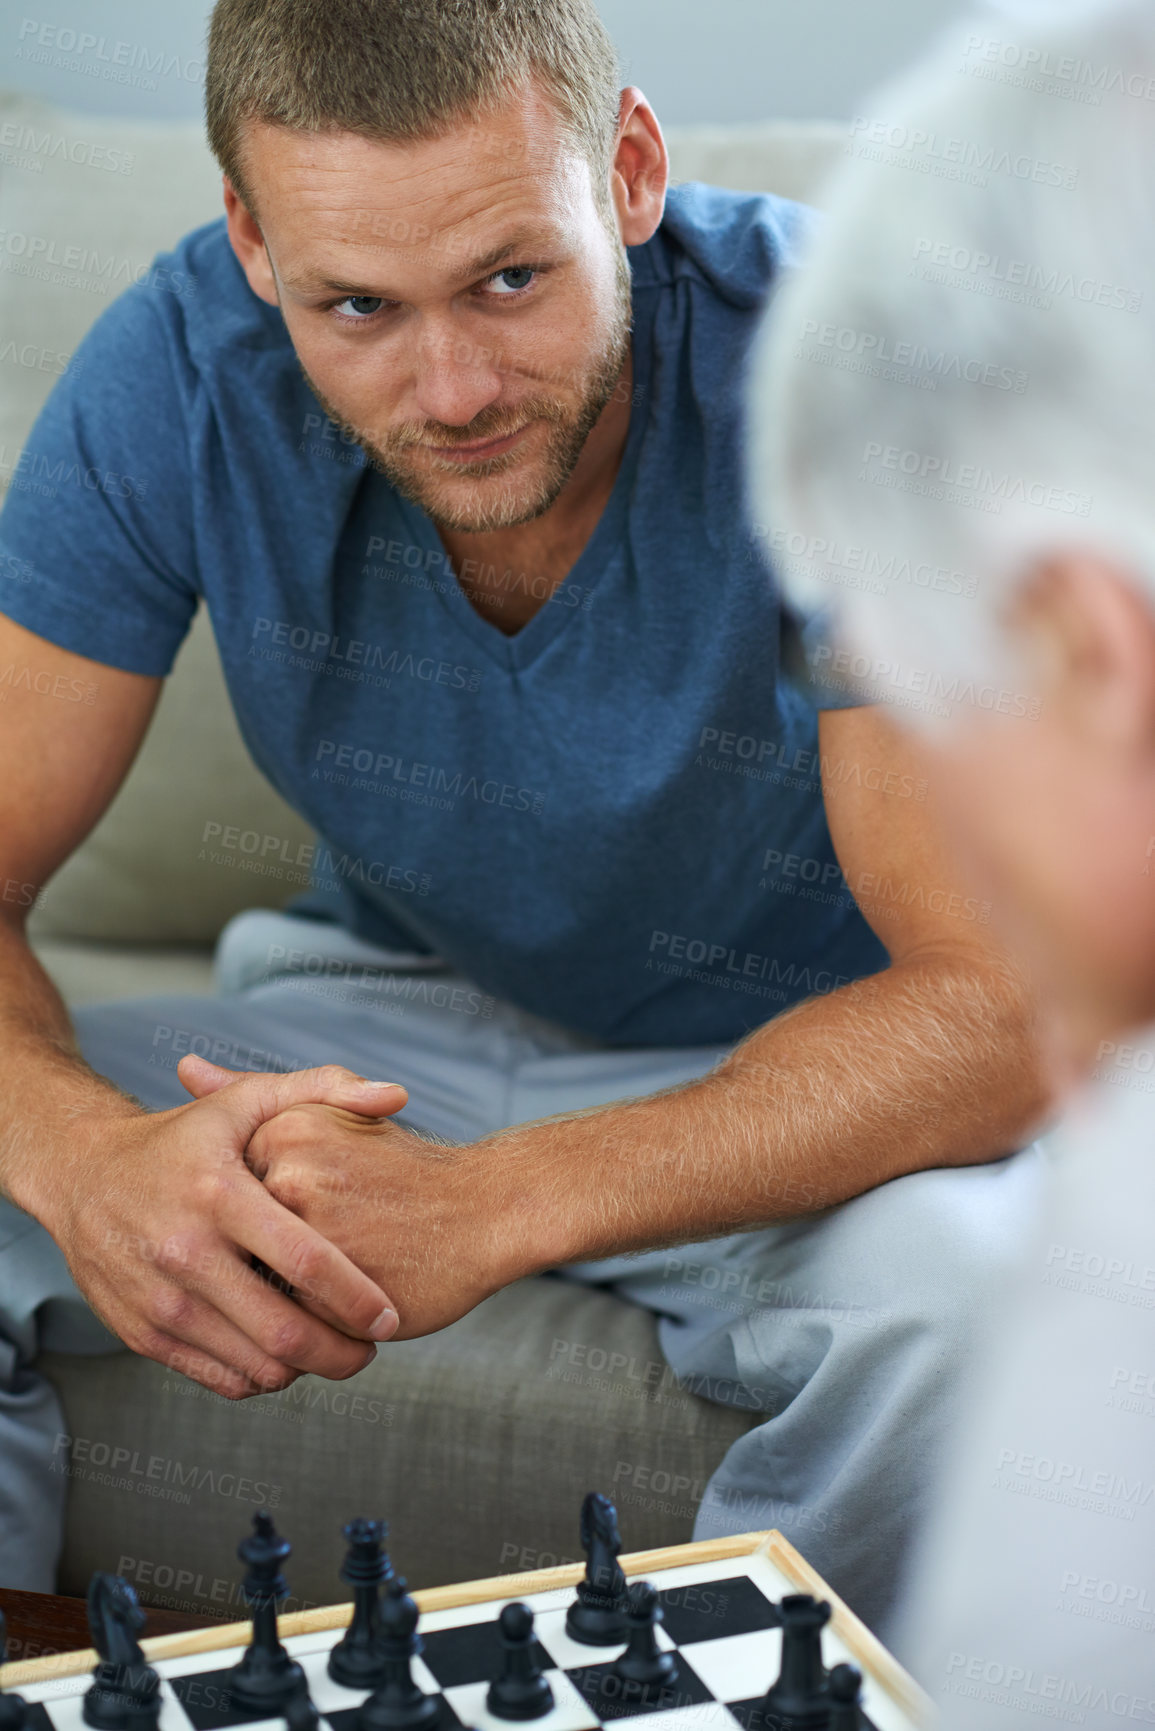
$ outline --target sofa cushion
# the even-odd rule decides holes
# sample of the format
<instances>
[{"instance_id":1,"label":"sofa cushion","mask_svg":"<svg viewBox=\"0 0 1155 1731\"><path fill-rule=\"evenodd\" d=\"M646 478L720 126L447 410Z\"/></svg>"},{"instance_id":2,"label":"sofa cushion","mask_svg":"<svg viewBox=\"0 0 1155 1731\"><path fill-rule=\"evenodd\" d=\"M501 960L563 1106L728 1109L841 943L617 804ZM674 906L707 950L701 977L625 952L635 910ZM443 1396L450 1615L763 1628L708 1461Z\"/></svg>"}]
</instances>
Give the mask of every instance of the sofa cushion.
<instances>
[{"instance_id":1,"label":"sofa cushion","mask_svg":"<svg viewBox=\"0 0 1155 1731\"><path fill-rule=\"evenodd\" d=\"M211 946L179 947L34 938L33 949L67 1005L74 1006L172 994L204 996L214 992L213 953Z\"/></svg>"},{"instance_id":2,"label":"sofa cushion","mask_svg":"<svg viewBox=\"0 0 1155 1731\"><path fill-rule=\"evenodd\" d=\"M67 1429L53 1463L69 1475L67 1537L58 1590L81 1595L96 1568L125 1574L147 1602L238 1617L236 1547L258 1505L268 1504L295 1548L287 1570L296 1607L348 1597L337 1576L343 1522L360 1513L389 1519L393 1559L416 1588L579 1560L578 1515L583 1493L597 1487L615 1495L628 1550L682 1542L691 1537L695 1508L713 1469L753 1419L685 1392L664 1367L652 1316L605 1291L545 1276L508 1287L449 1329L425 1339L384 1346L368 1369L343 1384L307 1377L279 1395L233 1404L127 1351L107 1357L45 1355L40 1362L62 1396Z\"/></svg>"}]
</instances>

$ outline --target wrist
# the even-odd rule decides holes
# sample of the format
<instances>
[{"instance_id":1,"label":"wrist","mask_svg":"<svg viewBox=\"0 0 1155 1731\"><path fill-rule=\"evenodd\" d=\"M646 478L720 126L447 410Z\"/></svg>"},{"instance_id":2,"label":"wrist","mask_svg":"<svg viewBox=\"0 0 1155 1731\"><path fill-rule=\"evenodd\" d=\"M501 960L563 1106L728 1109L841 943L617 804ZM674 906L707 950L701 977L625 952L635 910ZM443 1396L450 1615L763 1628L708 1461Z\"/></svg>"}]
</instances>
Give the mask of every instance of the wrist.
<instances>
[{"instance_id":1,"label":"wrist","mask_svg":"<svg viewBox=\"0 0 1155 1731\"><path fill-rule=\"evenodd\" d=\"M555 1160L557 1132L567 1126L554 1124L517 1126L469 1146L462 1173L466 1180L461 1201L465 1219L487 1232L486 1261L492 1272L493 1291L581 1257L578 1240L582 1207L569 1174Z\"/></svg>"},{"instance_id":2,"label":"wrist","mask_svg":"<svg viewBox=\"0 0 1155 1731\"><path fill-rule=\"evenodd\" d=\"M105 1142L121 1141L129 1128L149 1116L139 1105L108 1087L89 1089L82 1084L72 1099L56 1100L57 1112L49 1119L30 1110L12 1123L3 1139L3 1161L0 1167L0 1192L18 1208L37 1219L53 1236L75 1190L76 1169L98 1163Z\"/></svg>"}]
</instances>

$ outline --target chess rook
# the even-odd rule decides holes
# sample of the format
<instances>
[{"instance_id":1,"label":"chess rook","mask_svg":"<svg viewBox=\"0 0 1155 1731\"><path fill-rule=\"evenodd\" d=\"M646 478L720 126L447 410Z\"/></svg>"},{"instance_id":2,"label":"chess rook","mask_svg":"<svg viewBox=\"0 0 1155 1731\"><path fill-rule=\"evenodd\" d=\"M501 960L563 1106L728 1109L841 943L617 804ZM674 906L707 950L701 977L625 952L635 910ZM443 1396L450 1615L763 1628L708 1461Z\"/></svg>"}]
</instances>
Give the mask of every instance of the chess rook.
<instances>
[{"instance_id":1,"label":"chess rook","mask_svg":"<svg viewBox=\"0 0 1155 1731\"><path fill-rule=\"evenodd\" d=\"M280 1568L292 1547L276 1532L270 1512L261 1510L253 1518L253 1533L245 1538L238 1547L238 1555L247 1568L242 1587L245 1599L252 1607L252 1640L241 1661L228 1674L228 1686L232 1702L238 1707L282 1717L295 1693L306 1689L304 1672L280 1643L277 1632L276 1603L287 1595L288 1585Z\"/></svg>"},{"instance_id":2,"label":"chess rook","mask_svg":"<svg viewBox=\"0 0 1155 1731\"><path fill-rule=\"evenodd\" d=\"M392 1577L392 1565L384 1549L387 1528L384 1522L358 1518L344 1527L344 1535L349 1547L339 1576L353 1587L354 1611L348 1631L329 1656L328 1669L330 1677L345 1687L372 1689L383 1679L382 1662L379 1646L380 1620L380 1585Z\"/></svg>"},{"instance_id":3,"label":"chess rook","mask_svg":"<svg viewBox=\"0 0 1155 1731\"><path fill-rule=\"evenodd\" d=\"M566 1631L577 1642L598 1646L616 1645L626 1640L628 1634L626 1581L618 1560L622 1546L615 1507L609 1498L599 1493L589 1493L584 1499L581 1512L581 1544L587 1558L585 1576L578 1586L575 1600L567 1612Z\"/></svg>"},{"instance_id":4,"label":"chess rook","mask_svg":"<svg viewBox=\"0 0 1155 1731\"><path fill-rule=\"evenodd\" d=\"M767 1694L766 1705L775 1731L828 1731L830 1708L826 1675L822 1660L821 1632L831 1616L831 1605L808 1594L792 1594L784 1597L781 1603L782 1627L782 1658L780 1675Z\"/></svg>"}]
</instances>

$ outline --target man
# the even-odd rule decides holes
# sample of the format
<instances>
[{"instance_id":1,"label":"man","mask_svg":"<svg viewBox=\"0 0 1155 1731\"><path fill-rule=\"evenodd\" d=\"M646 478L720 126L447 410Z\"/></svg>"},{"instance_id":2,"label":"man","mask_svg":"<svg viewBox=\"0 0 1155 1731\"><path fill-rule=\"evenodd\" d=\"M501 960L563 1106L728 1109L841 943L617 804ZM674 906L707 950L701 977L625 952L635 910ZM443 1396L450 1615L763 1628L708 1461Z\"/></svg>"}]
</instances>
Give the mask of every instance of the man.
<instances>
[{"instance_id":1,"label":"man","mask_svg":"<svg viewBox=\"0 0 1155 1731\"><path fill-rule=\"evenodd\" d=\"M925 162L957 140L1002 174L996 188L961 174L942 185L898 159L858 163L843 177L813 263L792 287L766 361L774 388L760 391L764 484L786 532L834 546L883 546L895 560L984 573L971 599L895 585L887 594L846 593L841 610L850 655L926 671L940 689L976 692L1005 683L1039 696L1034 717L960 701L950 724L912 710L958 835L1015 946L1038 979L1049 1065L1061 1094L1093 1081L1051 1143L1045 1219L997 1315L994 1361L970 1387L971 1423L948 1473L910 1597L904 1645L950 1726L1011 1728L1038 1714L1091 1727L1155 1722L1155 1511L1150 1425L1155 1408L1155 1119L1151 1099L1155 1043L1155 531L1151 368L1155 267L1150 226L1155 154L1155 19L1144 0L1068 4L968 23L872 110L891 138L919 139ZM795 342L799 329L869 333L877 351L937 357L934 394L877 371L854 378L817 364ZM788 586L800 606L829 590L798 571ZM879 473L911 479L906 491L877 486ZM1008 392L991 384L1008 370L1025 386Z\"/></svg>"},{"instance_id":2,"label":"man","mask_svg":"<svg viewBox=\"0 0 1155 1731\"><path fill-rule=\"evenodd\" d=\"M747 357L769 290L810 227L797 207L689 187L670 194L662 132L639 90L625 90L590 0L545 5L221 0L213 16L207 82L209 133L225 174L226 221L195 233L104 315L31 437L30 451L130 479L127 488L75 489L52 519L14 492L0 526L6 562L2 652L100 681L83 729L26 701L5 706L4 875L40 885L89 829L129 765L199 595L208 602L240 724L257 762L339 855L427 873L429 895L346 880L337 904L245 919L225 936L222 999L104 1007L68 1019L10 916L3 928L5 1134L0 1180L16 1209L4 1542L26 1585L47 1585L59 1512L43 1472L55 1407L29 1367L43 1337L92 1340L95 1313L123 1343L236 1397L314 1374L355 1375L383 1341L440 1329L514 1278L559 1266L661 1312L663 1348L676 1371L766 1416L731 1452L704 1497L699 1535L783 1524L867 1618L885 1619L982 1294L1017 1238L1035 1162L1020 1148L1042 1102L1025 987L954 886L917 759L878 712L793 686L781 662L793 639L745 514L741 396ZM492 1019L413 1013L383 1035L362 969L436 965L496 998ZM176 1080L147 1066L156 1018L319 1060L300 1074L240 1077L187 1057ZM317 464L303 436L320 402L359 445L351 462ZM692 1257L741 1293L723 1312L658 1248L703 1242ZM297 991L316 957L340 983L323 1001ZM850 893L870 881L867 919Z\"/></svg>"}]
</instances>

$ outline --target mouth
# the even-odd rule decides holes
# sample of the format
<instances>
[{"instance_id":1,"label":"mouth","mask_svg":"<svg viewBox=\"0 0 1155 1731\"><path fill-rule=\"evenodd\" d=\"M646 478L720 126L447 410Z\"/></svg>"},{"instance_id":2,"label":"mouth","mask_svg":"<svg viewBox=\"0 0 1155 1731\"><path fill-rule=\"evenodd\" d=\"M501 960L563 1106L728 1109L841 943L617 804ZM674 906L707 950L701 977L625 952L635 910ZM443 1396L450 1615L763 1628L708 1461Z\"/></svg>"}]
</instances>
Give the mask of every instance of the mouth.
<instances>
[{"instance_id":1,"label":"mouth","mask_svg":"<svg viewBox=\"0 0 1155 1731\"><path fill-rule=\"evenodd\" d=\"M513 449L529 429L531 422L507 435L469 445L456 445L448 447L432 446L422 447L440 462L465 466L504 455Z\"/></svg>"}]
</instances>

